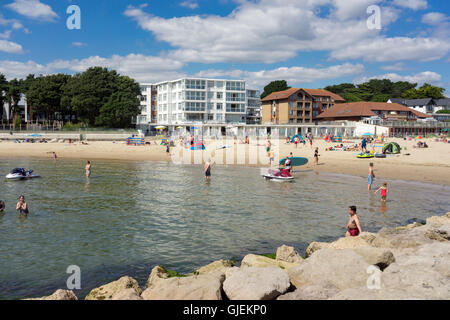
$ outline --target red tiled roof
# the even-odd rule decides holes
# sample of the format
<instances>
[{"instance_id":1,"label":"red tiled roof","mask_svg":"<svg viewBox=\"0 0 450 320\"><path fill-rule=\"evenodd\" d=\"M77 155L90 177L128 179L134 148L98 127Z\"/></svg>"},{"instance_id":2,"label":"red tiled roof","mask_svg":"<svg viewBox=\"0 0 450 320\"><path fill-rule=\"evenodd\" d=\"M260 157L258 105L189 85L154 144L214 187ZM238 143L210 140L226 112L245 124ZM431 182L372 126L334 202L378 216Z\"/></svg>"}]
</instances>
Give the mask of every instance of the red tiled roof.
<instances>
[{"instance_id":1,"label":"red tiled roof","mask_svg":"<svg viewBox=\"0 0 450 320\"><path fill-rule=\"evenodd\" d=\"M345 102L345 99L338 95L329 91L321 89L303 89L304 91L313 96L327 96L331 97L334 101L338 101Z\"/></svg>"},{"instance_id":2,"label":"red tiled roof","mask_svg":"<svg viewBox=\"0 0 450 320\"><path fill-rule=\"evenodd\" d=\"M270 94L261 101L265 101L274 100L279 100L286 99L292 95L301 90L297 88L292 88L282 91L274 92Z\"/></svg>"},{"instance_id":3,"label":"red tiled roof","mask_svg":"<svg viewBox=\"0 0 450 320\"><path fill-rule=\"evenodd\" d=\"M356 102L350 103L338 104L320 114L317 118L319 119L326 118L336 118L359 117L366 117L377 116L373 111L408 111L413 113L419 118L427 118L432 117L428 115L414 110L405 106L395 103L371 102Z\"/></svg>"},{"instance_id":4,"label":"red tiled roof","mask_svg":"<svg viewBox=\"0 0 450 320\"><path fill-rule=\"evenodd\" d=\"M270 94L266 97L262 99L262 101L281 100L289 98L292 95L297 93L301 90L305 91L305 92L311 96L328 96L332 98L333 100L342 102L346 100L342 98L342 97L329 91L321 89L306 89L297 88L293 88L286 90L282 91L274 92Z\"/></svg>"}]
</instances>

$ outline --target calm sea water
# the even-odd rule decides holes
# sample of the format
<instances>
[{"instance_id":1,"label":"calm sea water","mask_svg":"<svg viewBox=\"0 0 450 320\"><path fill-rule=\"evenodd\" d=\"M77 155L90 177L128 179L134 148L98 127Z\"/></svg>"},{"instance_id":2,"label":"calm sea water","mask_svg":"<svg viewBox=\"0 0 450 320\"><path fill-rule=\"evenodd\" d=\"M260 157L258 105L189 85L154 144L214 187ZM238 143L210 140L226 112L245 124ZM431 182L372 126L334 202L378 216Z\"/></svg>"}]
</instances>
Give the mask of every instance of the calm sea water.
<instances>
[{"instance_id":1,"label":"calm sea water","mask_svg":"<svg viewBox=\"0 0 450 320\"><path fill-rule=\"evenodd\" d=\"M78 161L26 160L1 160L0 173L4 177L13 166L31 168L43 178L31 181L0 181L0 198L7 202L6 212L0 215L0 299L9 299L33 297L51 294L57 289L66 287L68 265L79 265L82 273L82 289L75 292L81 299L93 288L127 275L134 277L143 285L154 266L160 264L185 274L217 259L233 259L238 261L248 253L273 253L280 244L294 245L301 253L311 241L328 241L344 235L349 205L357 205L363 229L367 231L376 231L383 227L404 224L411 219L424 219L431 215L442 215L450 210L449 187L394 181L389 181L390 194L386 208L382 208L379 196L369 195L366 189L366 179L350 176L301 172L294 183L286 184L262 180L258 168L214 167L211 183L204 182L202 168L198 166L177 166L164 163L93 162L93 177L88 180L84 177L84 161ZM25 195L30 208L28 217L21 217L13 210L20 194Z\"/></svg>"}]
</instances>

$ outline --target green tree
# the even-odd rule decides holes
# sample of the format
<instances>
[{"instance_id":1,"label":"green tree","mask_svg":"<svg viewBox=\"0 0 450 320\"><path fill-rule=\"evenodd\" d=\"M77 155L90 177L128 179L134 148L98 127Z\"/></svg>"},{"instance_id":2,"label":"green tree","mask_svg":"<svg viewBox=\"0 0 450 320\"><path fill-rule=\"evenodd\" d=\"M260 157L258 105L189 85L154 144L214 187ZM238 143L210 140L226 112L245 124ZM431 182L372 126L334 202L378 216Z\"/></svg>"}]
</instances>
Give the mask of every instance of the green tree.
<instances>
[{"instance_id":1,"label":"green tree","mask_svg":"<svg viewBox=\"0 0 450 320\"><path fill-rule=\"evenodd\" d=\"M139 84L129 77L122 76L117 79L118 83L117 84L118 90L111 95L106 103L101 107L99 115L96 120L96 125L114 128L126 128L132 126L132 118L137 116L140 112L140 107L139 109L140 102L138 98L141 94Z\"/></svg>"},{"instance_id":2,"label":"green tree","mask_svg":"<svg viewBox=\"0 0 450 320\"><path fill-rule=\"evenodd\" d=\"M444 109L438 111L435 113L440 114L450 114L450 110Z\"/></svg>"},{"instance_id":3,"label":"green tree","mask_svg":"<svg viewBox=\"0 0 450 320\"><path fill-rule=\"evenodd\" d=\"M427 98L440 99L444 99L445 97L444 95L445 89L440 87L430 85L430 84L425 83L424 85L417 89L411 89L405 92L402 96L403 98L408 99L423 99Z\"/></svg>"},{"instance_id":4,"label":"green tree","mask_svg":"<svg viewBox=\"0 0 450 320\"><path fill-rule=\"evenodd\" d=\"M261 99L263 99L269 95L274 92L282 91L292 88L287 85L287 81L285 80L276 80L278 81L273 81L268 84L268 85L264 87L264 91L261 95Z\"/></svg>"},{"instance_id":5,"label":"green tree","mask_svg":"<svg viewBox=\"0 0 450 320\"><path fill-rule=\"evenodd\" d=\"M63 118L68 111L66 108L62 107L63 88L71 77L69 75L61 74L55 74L57 75L42 76L33 80L27 92L27 102L33 106L33 113L43 113L46 115L46 119L50 120L54 120L58 118Z\"/></svg>"},{"instance_id":6,"label":"green tree","mask_svg":"<svg viewBox=\"0 0 450 320\"><path fill-rule=\"evenodd\" d=\"M62 103L71 106L79 119L88 125L94 126L100 113L100 109L106 104L113 93L117 91L117 79L119 76L115 70L110 71L106 68L98 67L93 67L80 74L77 74L69 80L63 89L65 97L62 99Z\"/></svg>"}]
</instances>

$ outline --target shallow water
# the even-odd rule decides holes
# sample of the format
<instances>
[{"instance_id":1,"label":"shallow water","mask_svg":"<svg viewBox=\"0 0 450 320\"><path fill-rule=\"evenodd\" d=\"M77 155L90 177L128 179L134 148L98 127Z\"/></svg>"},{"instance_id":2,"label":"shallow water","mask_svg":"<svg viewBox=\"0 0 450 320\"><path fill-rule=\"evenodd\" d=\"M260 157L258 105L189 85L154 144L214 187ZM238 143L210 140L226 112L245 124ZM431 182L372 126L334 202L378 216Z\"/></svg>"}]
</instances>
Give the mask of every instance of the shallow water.
<instances>
[{"instance_id":1,"label":"shallow water","mask_svg":"<svg viewBox=\"0 0 450 320\"><path fill-rule=\"evenodd\" d=\"M66 287L68 265L79 265L82 273L82 289L74 292L82 298L93 288L127 275L134 277L143 285L152 269L157 264L186 273L217 259L233 259L238 261L247 253L273 253L280 244L290 244L302 252L311 241L331 240L344 235L348 216L347 209L349 205L357 205L363 231L377 231L383 227L405 224L409 219L423 219L432 215L442 215L450 210L449 187L398 181L388 181L390 191L386 207L382 208L379 195L368 194L365 178L351 176L301 172L294 183L280 183L262 180L258 168L214 167L212 181L204 182L202 168L198 166L177 166L164 163L102 162L93 162L93 176L88 181L84 176L84 161L22 160L1 160L0 175L6 175L13 166L31 168L43 178L30 181L0 181L0 198L7 201L7 211L0 215L0 299L9 299L42 296ZM19 194L24 194L31 210L28 217L21 217L14 210Z\"/></svg>"}]
</instances>

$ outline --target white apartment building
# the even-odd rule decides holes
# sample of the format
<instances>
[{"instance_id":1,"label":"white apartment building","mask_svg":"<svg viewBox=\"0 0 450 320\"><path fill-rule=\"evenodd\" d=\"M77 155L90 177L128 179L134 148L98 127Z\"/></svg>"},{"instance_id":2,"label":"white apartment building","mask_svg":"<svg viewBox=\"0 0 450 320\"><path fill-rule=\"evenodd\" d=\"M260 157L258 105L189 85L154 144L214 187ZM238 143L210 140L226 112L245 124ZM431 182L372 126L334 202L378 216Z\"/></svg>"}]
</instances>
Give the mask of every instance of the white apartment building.
<instances>
[{"instance_id":1,"label":"white apartment building","mask_svg":"<svg viewBox=\"0 0 450 320\"><path fill-rule=\"evenodd\" d=\"M137 125L180 125L204 123L209 124L245 124L248 118L255 123L260 119L261 105L258 90L247 90L245 80L206 79L194 78L185 78L172 81L167 81L154 84L141 84L142 93L141 104L142 113L137 120Z\"/></svg>"}]
</instances>

